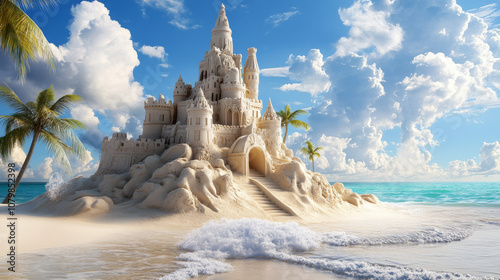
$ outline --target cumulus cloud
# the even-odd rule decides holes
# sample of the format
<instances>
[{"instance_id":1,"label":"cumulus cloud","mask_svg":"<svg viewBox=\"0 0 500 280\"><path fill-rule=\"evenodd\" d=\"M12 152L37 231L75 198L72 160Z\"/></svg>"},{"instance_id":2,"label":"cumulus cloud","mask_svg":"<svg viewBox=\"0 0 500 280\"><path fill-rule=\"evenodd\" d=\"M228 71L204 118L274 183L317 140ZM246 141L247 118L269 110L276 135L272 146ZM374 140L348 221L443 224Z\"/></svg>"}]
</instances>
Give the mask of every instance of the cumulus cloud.
<instances>
[{"instance_id":1,"label":"cumulus cloud","mask_svg":"<svg viewBox=\"0 0 500 280\"><path fill-rule=\"evenodd\" d=\"M321 92L327 91L330 87L330 81L328 76L324 71L322 67L324 63L322 53L317 49L311 49L307 56L300 55L296 56L290 55L286 63L288 64L288 72L286 75L293 81L300 81L297 83L286 84L279 87L283 91L290 91L292 90L310 93L313 96ZM278 75L285 75L285 66L277 70L264 70L264 73Z\"/></svg>"},{"instance_id":2,"label":"cumulus cloud","mask_svg":"<svg viewBox=\"0 0 500 280\"><path fill-rule=\"evenodd\" d=\"M201 27L198 25L192 25L189 17L188 19L189 12L186 8L184 4L184 0L140 0L139 2L144 6L153 7L164 11L172 18L169 23L181 29L189 29ZM145 12L143 9L143 13Z\"/></svg>"},{"instance_id":3,"label":"cumulus cloud","mask_svg":"<svg viewBox=\"0 0 500 280\"><path fill-rule=\"evenodd\" d=\"M294 7L292 7L291 10L286 12L274 14L270 16L266 19L266 22L270 22L271 23L276 27L288 20L292 17L301 13Z\"/></svg>"},{"instance_id":4,"label":"cumulus cloud","mask_svg":"<svg viewBox=\"0 0 500 280\"><path fill-rule=\"evenodd\" d=\"M0 73L6 77L5 81L10 85L23 100L32 100L37 93L53 84L59 98L63 94L76 94L82 96L84 100L81 104L105 116L114 122L128 116L142 116L143 89L142 85L134 80L133 71L139 64L138 56L133 46L130 32L109 16L109 12L103 4L97 1L91 2L84 1L70 9L74 18L69 26L70 35L67 43L59 46L51 45L55 57L56 75L51 75L46 69L46 65L42 63L33 63L26 82L21 85L17 80L13 69L13 65L5 55L0 55L0 65ZM124 120L121 127L125 126Z\"/></svg>"},{"instance_id":5,"label":"cumulus cloud","mask_svg":"<svg viewBox=\"0 0 500 280\"><path fill-rule=\"evenodd\" d=\"M400 49L404 34L403 30L398 24L394 24L389 21L390 11L382 10L375 10L373 3L369 0L357 0L352 6L346 9L339 9L339 15L345 26L350 26L349 37L342 37L337 43L337 50L336 55L343 56L349 53L367 49L374 48L374 52L381 55L391 51Z\"/></svg>"},{"instance_id":6,"label":"cumulus cloud","mask_svg":"<svg viewBox=\"0 0 500 280\"><path fill-rule=\"evenodd\" d=\"M490 108L498 107L500 68L500 35L498 29L489 29L487 23L476 15L464 11L452 0L440 2L430 1L356 1L350 8L338 10L342 20L350 28L348 37L341 38L336 45L337 50L324 60L320 50L311 50L315 55L291 57L288 62L289 66L270 68L266 76L286 76L301 83L283 85L282 89L303 89L313 77L321 77L322 90L309 90L314 96L314 105L309 111L309 122L313 129L299 141L311 140L315 145L326 147L323 152L327 161L317 165L320 171L347 180L391 180L395 181L422 180L442 180L458 174L463 176L495 173L498 165L498 151L495 143L485 144L481 150L479 164L472 159L465 161L452 161L447 168L433 163L432 150L443 141L433 133L433 125L439 120L450 115L479 114ZM391 144L383 141L385 132L393 129L401 132L401 141ZM294 139L300 139L291 135L289 145L295 150L303 146L295 144ZM322 61L315 65L312 61ZM386 149L391 145L391 153ZM294 64L301 67L293 68Z\"/></svg>"},{"instance_id":7,"label":"cumulus cloud","mask_svg":"<svg viewBox=\"0 0 500 280\"><path fill-rule=\"evenodd\" d=\"M71 8L73 19L69 25L69 37L67 42L58 46L51 44L55 59L56 75L50 74L45 63L32 63L26 80L22 85L18 81L11 57L0 52L0 76L4 77L3 81L11 86L23 101L33 100L38 92L53 84L57 97L67 94L76 94L83 97L83 101L69 111L73 118L81 120L90 129L80 136L83 143L100 153L100 144L104 136L103 131L109 131L113 127L123 130L127 128L133 129L132 134L138 136L137 127L129 124L143 118L143 86L134 80L133 71L140 63L129 31L123 27L109 16L109 10L101 3L97 1L89 2L83 1ZM94 161L89 162L83 161L79 164L75 158L72 163L75 170L90 170L96 166ZM42 165L32 169L36 169L42 174L47 174L49 167L55 170L55 162L46 159ZM158 67L157 72L152 71L151 77L160 79L162 65Z\"/></svg>"},{"instance_id":8,"label":"cumulus cloud","mask_svg":"<svg viewBox=\"0 0 500 280\"><path fill-rule=\"evenodd\" d=\"M164 47L160 46L150 46L144 45L138 50L143 54L153 58L157 58L163 60L165 59L166 53Z\"/></svg>"}]
</instances>

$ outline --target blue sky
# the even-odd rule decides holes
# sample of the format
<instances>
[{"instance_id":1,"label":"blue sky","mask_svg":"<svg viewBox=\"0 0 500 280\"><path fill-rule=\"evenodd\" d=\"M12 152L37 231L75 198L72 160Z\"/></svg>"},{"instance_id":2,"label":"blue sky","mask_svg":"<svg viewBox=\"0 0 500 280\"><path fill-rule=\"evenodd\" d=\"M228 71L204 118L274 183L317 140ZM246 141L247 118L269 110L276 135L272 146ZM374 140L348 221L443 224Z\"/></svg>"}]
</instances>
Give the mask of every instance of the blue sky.
<instances>
[{"instance_id":1,"label":"blue sky","mask_svg":"<svg viewBox=\"0 0 500 280\"><path fill-rule=\"evenodd\" d=\"M275 108L280 109L289 103L293 109L308 109L309 115L302 117L314 128L309 131L291 129L287 145L296 151L308 140L325 148L315 167L332 181L499 181L500 177L500 6L493 0L467 1L403 1L393 0L371 1L234 1L224 1L233 36L234 50L246 59L248 47L256 47L258 62L261 70L260 97L264 101L271 97ZM23 84L18 82L11 57L0 53L0 81L8 84L26 101L34 98L37 92L53 84L59 95L75 92L86 99L67 114L85 122L90 130L79 133L87 149L87 159L83 161L72 160L74 174L90 175L96 169L100 155L100 141L114 131L125 131L135 138L141 133L144 114L142 102L147 95L172 97L172 88L180 74L186 82L196 83L199 62L208 48L213 27L221 1L148 0L86 2L62 0L58 7L43 11L32 9L27 12L40 26L52 46L56 61L56 73L52 74L45 63L31 63L31 71ZM30 165L27 180L45 180L61 169L41 143ZM24 151L17 149L10 159L21 164L28 145ZM4 104L0 104L2 114L11 112Z\"/></svg>"}]
</instances>

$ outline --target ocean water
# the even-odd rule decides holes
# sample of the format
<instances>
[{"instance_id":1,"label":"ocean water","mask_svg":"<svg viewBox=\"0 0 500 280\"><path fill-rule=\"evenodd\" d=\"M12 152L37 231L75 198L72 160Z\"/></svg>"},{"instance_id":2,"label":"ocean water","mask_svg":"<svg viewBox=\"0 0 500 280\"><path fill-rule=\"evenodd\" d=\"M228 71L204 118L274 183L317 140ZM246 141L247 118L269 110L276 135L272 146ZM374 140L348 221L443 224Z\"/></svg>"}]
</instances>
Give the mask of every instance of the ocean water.
<instances>
[{"instance_id":1,"label":"ocean water","mask_svg":"<svg viewBox=\"0 0 500 280\"><path fill-rule=\"evenodd\" d=\"M58 247L22 254L22 265L30 269L20 271L15 279L242 279L454 279L500 279L500 187L500 183L348 183L344 185L358 193L374 193L397 215L385 217L377 215L350 219L349 215L332 222L299 224L295 222L281 223L255 219L244 219L211 221L194 230L184 230L170 227L145 233L127 232L89 244ZM8 275L0 270L0 278Z\"/></svg>"},{"instance_id":2,"label":"ocean water","mask_svg":"<svg viewBox=\"0 0 500 280\"><path fill-rule=\"evenodd\" d=\"M47 182L21 182L17 189L15 199L17 204L26 202L45 192L46 190L46 186ZM0 197L3 199L7 195L8 189L8 183L2 182L0 185Z\"/></svg>"}]
</instances>

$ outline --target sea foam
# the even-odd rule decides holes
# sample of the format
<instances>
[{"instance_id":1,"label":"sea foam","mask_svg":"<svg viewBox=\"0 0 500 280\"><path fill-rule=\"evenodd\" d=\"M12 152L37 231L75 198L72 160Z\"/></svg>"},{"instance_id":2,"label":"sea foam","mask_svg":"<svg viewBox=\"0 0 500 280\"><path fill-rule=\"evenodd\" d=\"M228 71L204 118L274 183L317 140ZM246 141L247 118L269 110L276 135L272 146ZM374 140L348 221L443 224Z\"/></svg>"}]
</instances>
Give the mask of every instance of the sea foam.
<instances>
[{"instance_id":1,"label":"sea foam","mask_svg":"<svg viewBox=\"0 0 500 280\"><path fill-rule=\"evenodd\" d=\"M230 271L232 266L224 262L225 259L261 257L299 264L350 277L376 279L476 279L472 276L453 273L431 271L422 269L399 266L390 266L362 261L334 260L323 257L313 257L297 255L297 253L310 251L318 247L324 242L338 246L345 246L353 244L391 244L441 242L449 242L458 240L467 234L448 237L450 232L433 229L405 235L399 238L391 237L376 239L370 239L335 233L322 234L312 231L293 222L285 223L279 223L256 219L248 219L230 220L225 219L218 221L212 221L190 233L180 244L181 248L192 252L184 253L177 257L180 268L173 273L163 276L161 280L174 279L185 279L202 275L210 275ZM435 237L430 238L420 237L428 232ZM340 240L335 244L334 239Z\"/></svg>"},{"instance_id":2,"label":"sea foam","mask_svg":"<svg viewBox=\"0 0 500 280\"><path fill-rule=\"evenodd\" d=\"M63 177L58 173L57 172L53 172L49 178L49 180L46 184L45 186L46 190L46 194L51 200L55 200L66 188Z\"/></svg>"},{"instance_id":3,"label":"sea foam","mask_svg":"<svg viewBox=\"0 0 500 280\"><path fill-rule=\"evenodd\" d=\"M459 241L469 237L473 232L473 227L457 228L444 228L430 227L422 230L399 235L384 236L378 237L361 237L356 235L348 234L344 232L331 232L323 234L323 242L333 246L369 245L385 245L408 244L421 244L444 243Z\"/></svg>"}]
</instances>

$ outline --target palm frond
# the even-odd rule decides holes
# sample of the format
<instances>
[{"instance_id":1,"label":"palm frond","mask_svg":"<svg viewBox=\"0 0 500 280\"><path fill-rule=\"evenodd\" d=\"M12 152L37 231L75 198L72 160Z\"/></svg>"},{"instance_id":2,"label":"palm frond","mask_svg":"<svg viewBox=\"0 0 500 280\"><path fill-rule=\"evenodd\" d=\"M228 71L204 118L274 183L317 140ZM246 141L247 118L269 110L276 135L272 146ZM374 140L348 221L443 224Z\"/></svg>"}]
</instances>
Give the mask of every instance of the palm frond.
<instances>
[{"instance_id":1,"label":"palm frond","mask_svg":"<svg viewBox=\"0 0 500 280\"><path fill-rule=\"evenodd\" d=\"M20 127L14 129L7 133L2 137L0 137L0 154L3 159L7 159L10 155L14 148L16 144L16 143L21 145L22 146L26 139L32 132L29 128L25 127Z\"/></svg>"},{"instance_id":2,"label":"palm frond","mask_svg":"<svg viewBox=\"0 0 500 280\"><path fill-rule=\"evenodd\" d=\"M47 60L52 69L54 69L53 56L48 42L43 33L33 20L21 9L16 5L17 3L28 2L32 3L34 1L23 0L13 1L2 0L0 7L0 47L5 51L13 55L19 77L23 81L29 68L29 60L37 61L39 57Z\"/></svg>"},{"instance_id":3,"label":"palm frond","mask_svg":"<svg viewBox=\"0 0 500 280\"><path fill-rule=\"evenodd\" d=\"M10 107L15 111L25 113L31 113L31 111L20 99L17 95L8 85L4 83L4 86L0 86L0 100L2 100Z\"/></svg>"},{"instance_id":4,"label":"palm frond","mask_svg":"<svg viewBox=\"0 0 500 280\"><path fill-rule=\"evenodd\" d=\"M307 114L308 113L304 110L301 109L297 110L291 113L290 116L291 119L294 119L301 115Z\"/></svg>"},{"instance_id":5,"label":"palm frond","mask_svg":"<svg viewBox=\"0 0 500 280\"><path fill-rule=\"evenodd\" d=\"M68 95L65 95L57 100L50 108L53 111L59 115L63 114L66 110L70 108L75 102L82 100L80 96L72 94Z\"/></svg>"},{"instance_id":6,"label":"palm frond","mask_svg":"<svg viewBox=\"0 0 500 280\"><path fill-rule=\"evenodd\" d=\"M9 0L19 6L26 8L31 8L35 6L37 6L41 8L47 8L53 5L55 5L59 3L59 1L57 0Z\"/></svg>"},{"instance_id":7,"label":"palm frond","mask_svg":"<svg viewBox=\"0 0 500 280\"><path fill-rule=\"evenodd\" d=\"M310 125L303 121L299 120L291 120L290 123L293 127L298 128L302 128L306 130L307 132L310 128Z\"/></svg>"},{"instance_id":8,"label":"palm frond","mask_svg":"<svg viewBox=\"0 0 500 280\"><path fill-rule=\"evenodd\" d=\"M56 160L63 166L66 171L70 172L71 169L68 156L74 153L73 152L72 148L63 142L58 136L51 132L45 130L40 133L40 137L43 142L47 145L48 150L53 153Z\"/></svg>"},{"instance_id":9,"label":"palm frond","mask_svg":"<svg viewBox=\"0 0 500 280\"><path fill-rule=\"evenodd\" d=\"M53 89L51 85L49 88L40 92L39 93L36 99L37 109L38 112L42 112L45 107L50 108L55 98L55 94Z\"/></svg>"}]
</instances>

